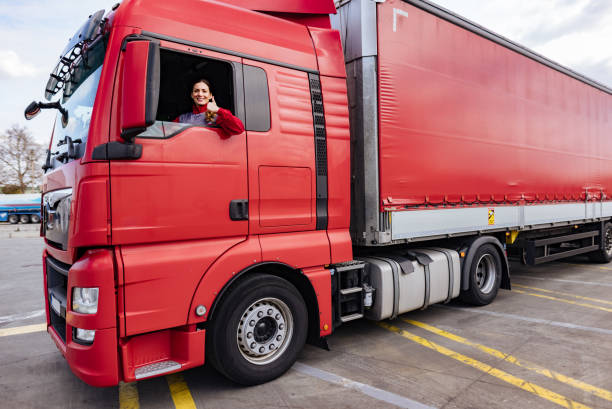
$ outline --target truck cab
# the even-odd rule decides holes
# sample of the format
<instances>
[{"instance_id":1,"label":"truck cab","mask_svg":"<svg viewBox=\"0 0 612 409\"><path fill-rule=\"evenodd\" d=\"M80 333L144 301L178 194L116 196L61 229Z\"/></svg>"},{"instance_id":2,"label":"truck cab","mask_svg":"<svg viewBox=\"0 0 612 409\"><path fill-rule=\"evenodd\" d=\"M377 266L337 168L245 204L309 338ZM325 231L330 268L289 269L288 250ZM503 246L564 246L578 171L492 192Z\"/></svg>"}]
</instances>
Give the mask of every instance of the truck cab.
<instances>
[{"instance_id":1,"label":"truck cab","mask_svg":"<svg viewBox=\"0 0 612 409\"><path fill-rule=\"evenodd\" d=\"M281 9L251 10L232 4L183 0L169 9L163 1L125 1L109 13L94 12L67 45L47 85L47 97L58 110L43 181L43 234L45 241L44 262L48 331L74 372L87 383L100 386L149 377L204 364L205 350L230 377L245 383L263 382L286 371L307 338L316 341L332 331L330 264L353 259L349 228L349 131L345 75L339 34L330 28L327 14L335 11L332 1L300 7L281 19ZM180 114L190 110L189 87L196 76L206 78L213 84L216 104L231 111L246 127L242 134L227 136L222 129L174 122ZM266 317L255 317L256 336L246 327L235 326L234 333L226 334L226 321L243 319L249 308ZM239 368L224 368L222 357L230 352L244 361ZM247 304L240 313L227 306L239 300ZM227 337L238 342L232 351L226 351ZM41 103L29 110L48 107Z\"/></svg>"}]
</instances>

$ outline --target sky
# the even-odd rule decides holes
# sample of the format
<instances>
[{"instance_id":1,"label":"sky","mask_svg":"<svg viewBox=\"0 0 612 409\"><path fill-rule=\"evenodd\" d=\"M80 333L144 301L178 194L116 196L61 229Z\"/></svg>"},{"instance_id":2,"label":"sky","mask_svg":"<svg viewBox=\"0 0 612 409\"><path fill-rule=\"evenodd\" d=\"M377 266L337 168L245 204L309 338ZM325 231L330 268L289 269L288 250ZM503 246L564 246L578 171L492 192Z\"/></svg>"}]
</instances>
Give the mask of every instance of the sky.
<instances>
[{"instance_id":1,"label":"sky","mask_svg":"<svg viewBox=\"0 0 612 409\"><path fill-rule=\"evenodd\" d=\"M36 140L45 145L48 143L55 115L54 111L44 111L31 121L26 121L23 115L24 108L33 100L44 101L44 89L49 75L68 40L87 18L92 13L100 9L109 10L118 0L0 0L0 134L14 124L27 127ZM561 64L612 88L612 1L608 0L433 0L438 4Z\"/></svg>"}]
</instances>

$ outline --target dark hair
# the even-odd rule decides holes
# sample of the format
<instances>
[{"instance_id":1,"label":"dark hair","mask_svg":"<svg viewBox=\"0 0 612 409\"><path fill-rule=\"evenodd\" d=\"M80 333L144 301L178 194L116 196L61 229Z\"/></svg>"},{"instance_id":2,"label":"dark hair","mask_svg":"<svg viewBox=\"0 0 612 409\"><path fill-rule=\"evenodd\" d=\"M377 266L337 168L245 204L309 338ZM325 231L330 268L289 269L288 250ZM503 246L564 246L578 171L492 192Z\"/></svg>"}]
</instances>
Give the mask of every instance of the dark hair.
<instances>
[{"instance_id":1,"label":"dark hair","mask_svg":"<svg viewBox=\"0 0 612 409\"><path fill-rule=\"evenodd\" d=\"M212 95L213 95L213 91L212 87L210 83L207 79L201 78L197 80L192 82L189 92L189 96L193 90L193 86L198 83L201 82L205 83L208 87L211 94Z\"/></svg>"}]
</instances>

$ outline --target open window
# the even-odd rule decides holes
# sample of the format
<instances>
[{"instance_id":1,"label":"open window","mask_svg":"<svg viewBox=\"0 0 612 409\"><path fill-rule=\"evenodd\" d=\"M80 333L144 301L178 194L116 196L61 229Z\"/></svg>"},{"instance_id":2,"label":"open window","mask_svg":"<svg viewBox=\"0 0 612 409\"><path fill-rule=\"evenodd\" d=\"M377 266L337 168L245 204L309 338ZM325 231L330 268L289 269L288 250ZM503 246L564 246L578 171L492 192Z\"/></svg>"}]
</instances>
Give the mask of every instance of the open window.
<instances>
[{"instance_id":1,"label":"open window","mask_svg":"<svg viewBox=\"0 0 612 409\"><path fill-rule=\"evenodd\" d=\"M218 106L229 110L245 123L244 107L243 103L242 68L241 64L167 49L160 49L160 89L158 110L155 123L136 137L141 138L169 138L186 128L196 126L191 124L174 122L181 114L192 111L193 103L190 96L193 83L198 80L204 78L210 82L213 95Z\"/></svg>"}]
</instances>

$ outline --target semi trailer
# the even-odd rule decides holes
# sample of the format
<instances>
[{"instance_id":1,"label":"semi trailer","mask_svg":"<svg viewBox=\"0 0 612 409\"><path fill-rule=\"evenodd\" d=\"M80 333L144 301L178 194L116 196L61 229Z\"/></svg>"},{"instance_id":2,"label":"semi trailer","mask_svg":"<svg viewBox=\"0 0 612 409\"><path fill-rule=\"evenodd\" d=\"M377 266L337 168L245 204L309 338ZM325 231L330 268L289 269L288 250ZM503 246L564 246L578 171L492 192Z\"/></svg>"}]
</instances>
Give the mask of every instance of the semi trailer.
<instances>
[{"instance_id":1,"label":"semi trailer","mask_svg":"<svg viewBox=\"0 0 612 409\"><path fill-rule=\"evenodd\" d=\"M40 209L41 198L41 194L0 194L0 222L8 222L12 224L23 223L21 224L32 223L39 223L41 219Z\"/></svg>"},{"instance_id":2,"label":"semi trailer","mask_svg":"<svg viewBox=\"0 0 612 409\"><path fill-rule=\"evenodd\" d=\"M48 332L75 374L90 385L103 386L144 379L211 363L220 373L241 384L256 384L276 378L290 368L306 342L322 346L337 327L359 318L381 320L457 298L478 306L492 302L500 288L510 289L509 256L531 265L584 253L599 263L612 258L612 90L426 0L388 0L316 1L176 0L124 1L107 13L102 10L91 15L68 43L46 86L47 102L34 102L25 109L29 119L41 109L58 110L43 177L43 264ZM175 117L190 110L190 81L204 77L213 85L215 101L242 120L246 132L229 137L217 128L173 122Z\"/></svg>"}]
</instances>

